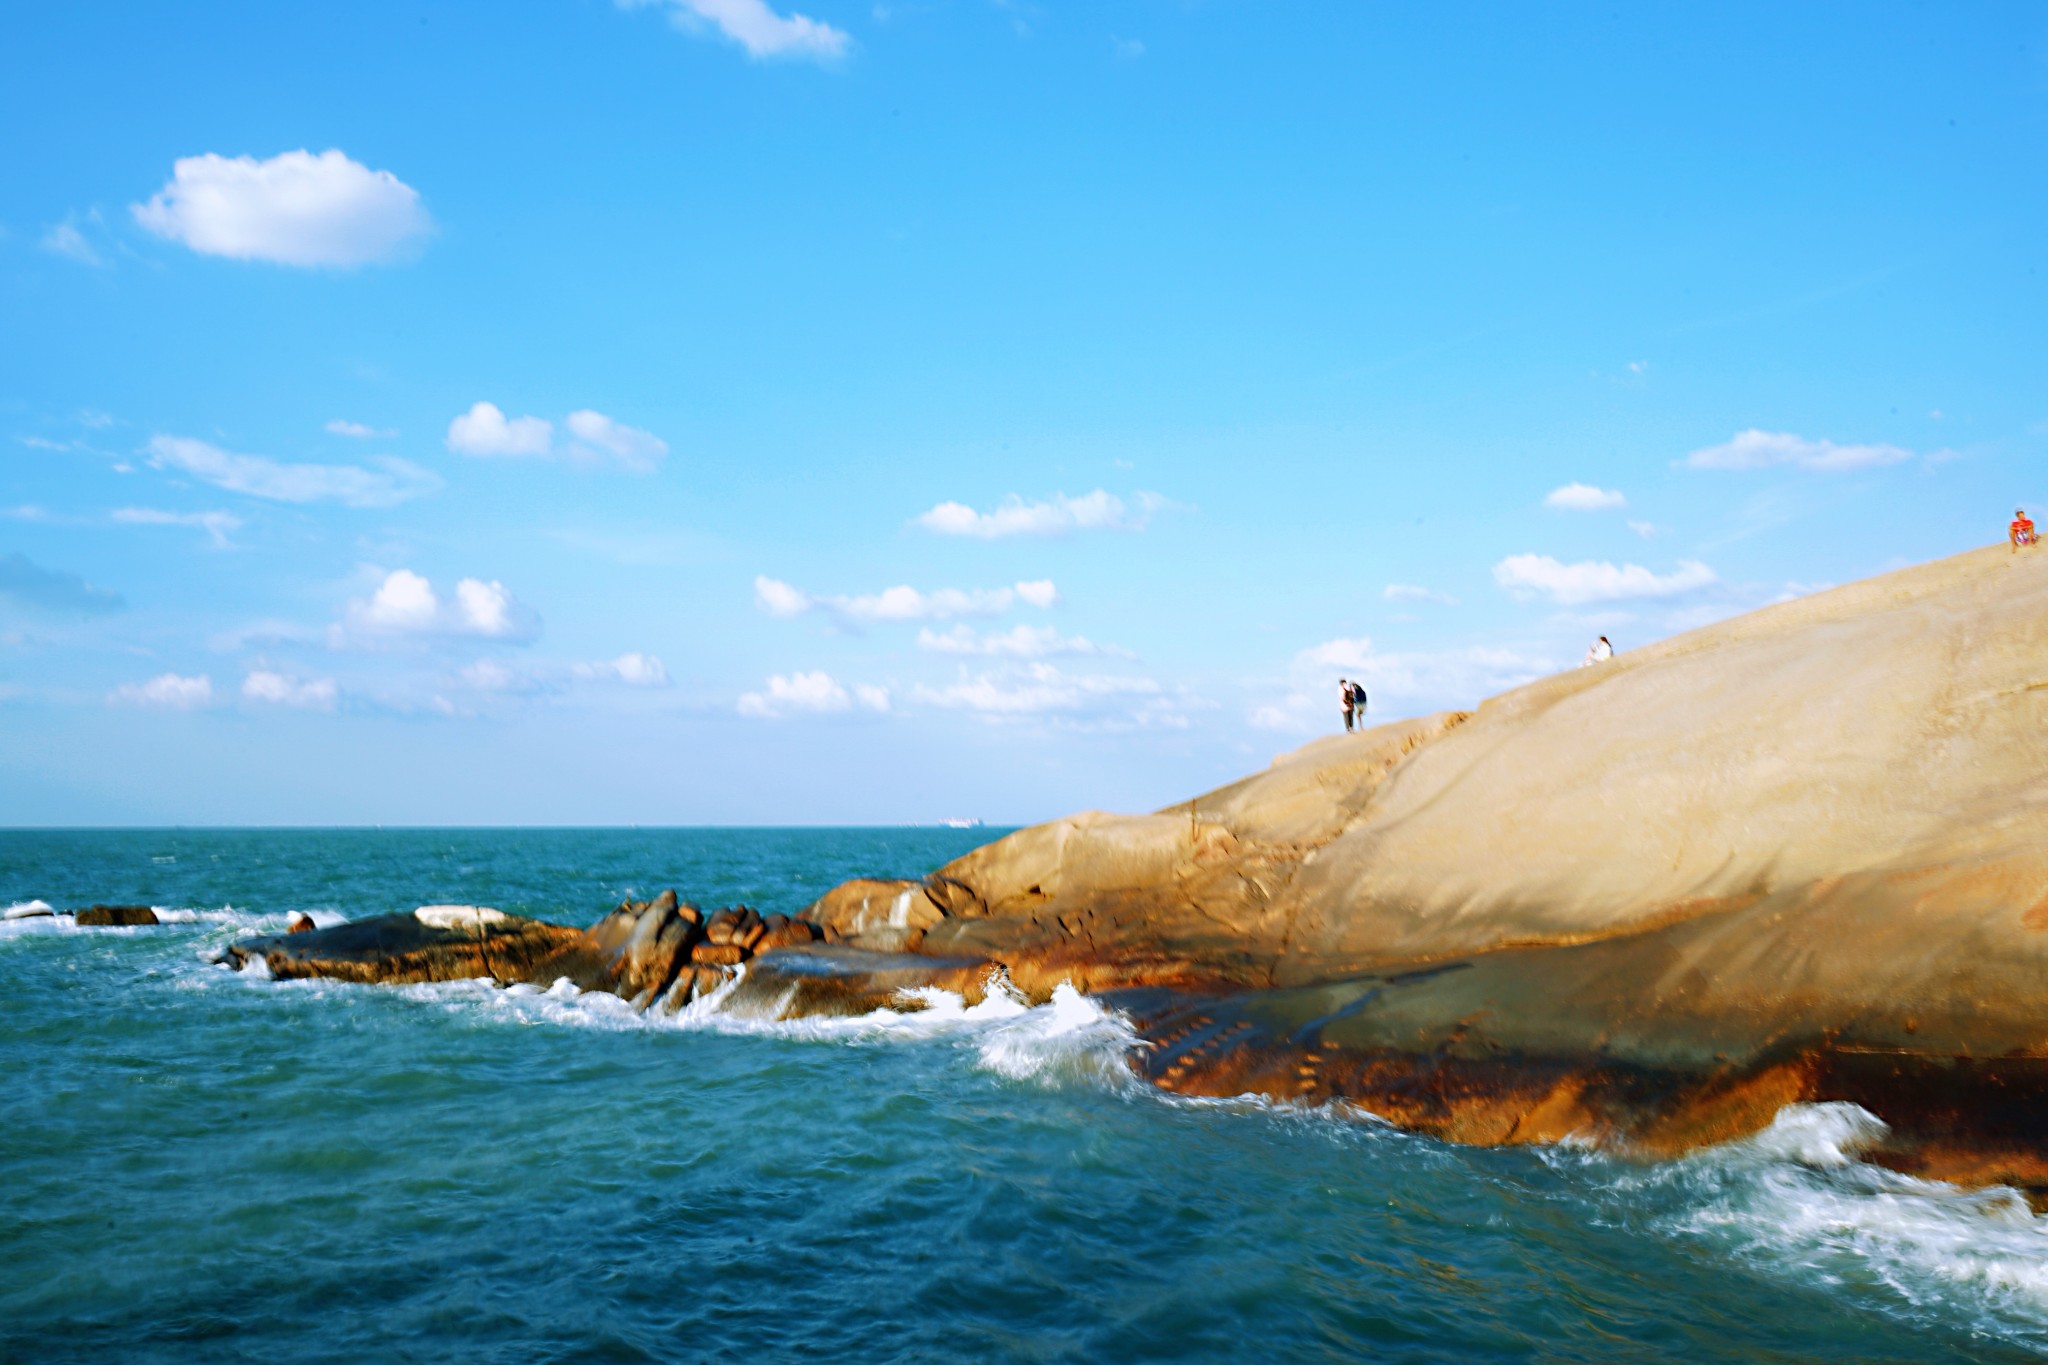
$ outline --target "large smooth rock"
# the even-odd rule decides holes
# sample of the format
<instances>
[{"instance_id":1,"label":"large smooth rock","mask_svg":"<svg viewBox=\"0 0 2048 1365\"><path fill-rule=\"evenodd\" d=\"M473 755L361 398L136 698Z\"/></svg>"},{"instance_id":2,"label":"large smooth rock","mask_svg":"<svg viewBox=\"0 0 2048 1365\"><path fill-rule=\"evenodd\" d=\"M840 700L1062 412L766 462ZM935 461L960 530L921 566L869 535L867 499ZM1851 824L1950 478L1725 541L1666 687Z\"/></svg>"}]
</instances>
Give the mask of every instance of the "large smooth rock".
<instances>
[{"instance_id":1,"label":"large smooth rock","mask_svg":"<svg viewBox=\"0 0 2048 1365\"><path fill-rule=\"evenodd\" d=\"M1294 1069L1312 1063L1319 1095L1357 1095L1408 1123L1482 1141L1521 1140L1576 1124L1674 1148L1759 1127L1781 1100L1859 1089L1909 1139L1939 1130L1953 1169L1970 1142L2048 1151L2048 1093L2019 1079L2048 1061L2048 556L1995 547L1785 603L1527 685L1467 713L1445 713L1316 741L1250 777L1153 815L1085 814L1020 831L949 864L923 883L848 882L805 913L857 942L932 905L915 942L922 952L993 958L1035 997L1064 979L1091 990L1171 987L1180 1000L1326 991L1333 1023L1217 1035L1156 1080L1205 1093L1296 1093ZM1998 1120L1912 1097L1950 1091L1929 1078L1990 1059L2011 1098Z\"/></svg>"}]
</instances>

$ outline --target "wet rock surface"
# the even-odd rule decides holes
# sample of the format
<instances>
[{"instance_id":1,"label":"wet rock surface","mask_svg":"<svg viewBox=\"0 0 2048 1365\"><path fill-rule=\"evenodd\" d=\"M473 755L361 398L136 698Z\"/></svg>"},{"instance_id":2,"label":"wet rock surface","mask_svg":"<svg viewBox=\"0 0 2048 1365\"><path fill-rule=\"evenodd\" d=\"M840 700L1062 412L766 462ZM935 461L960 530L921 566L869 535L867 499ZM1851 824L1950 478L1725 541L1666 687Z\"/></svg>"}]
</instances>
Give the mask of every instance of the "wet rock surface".
<instances>
[{"instance_id":1,"label":"wet rock surface","mask_svg":"<svg viewBox=\"0 0 2048 1365\"><path fill-rule=\"evenodd\" d=\"M82 927L111 927L154 926L160 922L153 909L147 906L95 904L76 911L74 919L76 924Z\"/></svg>"}]
</instances>

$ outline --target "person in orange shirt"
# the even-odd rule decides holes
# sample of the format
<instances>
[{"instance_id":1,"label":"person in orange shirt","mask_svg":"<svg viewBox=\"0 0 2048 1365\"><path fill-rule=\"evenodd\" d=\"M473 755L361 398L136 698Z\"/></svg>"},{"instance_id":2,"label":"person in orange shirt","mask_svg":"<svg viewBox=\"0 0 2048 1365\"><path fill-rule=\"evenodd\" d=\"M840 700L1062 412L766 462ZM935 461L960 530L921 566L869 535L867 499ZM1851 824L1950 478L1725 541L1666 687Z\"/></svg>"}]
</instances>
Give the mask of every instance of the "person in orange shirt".
<instances>
[{"instance_id":1,"label":"person in orange shirt","mask_svg":"<svg viewBox=\"0 0 2048 1365\"><path fill-rule=\"evenodd\" d=\"M2009 540L2014 551L2023 546L2031 546L2037 544L2037 539L2034 522L2027 517L2023 509L2016 509L2015 518L2009 528Z\"/></svg>"}]
</instances>

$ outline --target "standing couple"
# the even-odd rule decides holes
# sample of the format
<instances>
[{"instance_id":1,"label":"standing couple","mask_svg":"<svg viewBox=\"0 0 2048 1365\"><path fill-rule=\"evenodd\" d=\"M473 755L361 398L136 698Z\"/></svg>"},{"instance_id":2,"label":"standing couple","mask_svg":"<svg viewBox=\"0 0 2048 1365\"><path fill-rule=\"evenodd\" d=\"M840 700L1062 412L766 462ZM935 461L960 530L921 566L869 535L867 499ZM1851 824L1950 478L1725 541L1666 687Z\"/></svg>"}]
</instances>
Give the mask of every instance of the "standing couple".
<instances>
[{"instance_id":1,"label":"standing couple","mask_svg":"<svg viewBox=\"0 0 2048 1365\"><path fill-rule=\"evenodd\" d=\"M1340 697L1345 730L1351 733L1355 724L1362 721L1367 709L1367 693L1364 685L1340 678Z\"/></svg>"}]
</instances>

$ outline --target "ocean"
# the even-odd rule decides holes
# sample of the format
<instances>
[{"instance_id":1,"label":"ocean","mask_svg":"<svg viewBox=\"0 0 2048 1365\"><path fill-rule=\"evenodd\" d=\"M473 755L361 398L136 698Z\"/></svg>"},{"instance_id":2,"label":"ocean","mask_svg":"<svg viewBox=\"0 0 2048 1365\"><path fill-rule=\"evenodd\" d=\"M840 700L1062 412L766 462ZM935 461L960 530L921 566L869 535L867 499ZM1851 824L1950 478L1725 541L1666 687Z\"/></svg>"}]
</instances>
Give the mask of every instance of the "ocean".
<instances>
[{"instance_id":1,"label":"ocean","mask_svg":"<svg viewBox=\"0 0 2048 1365\"><path fill-rule=\"evenodd\" d=\"M49 918L0 924L0 1360L1244 1360L2002 1360L2048 1352L2048 1225L2010 1191L1961 1192L1844 1160L1874 1119L1851 1106L1795 1106L1757 1139L1655 1165L1573 1147L1472 1150L1400 1133L1359 1112L1167 1097L1134 1081L1120 1059L1133 1040L1123 1022L1070 990L1037 1009L999 996L969 1010L948 997L855 1020L742 1023L710 1009L649 1021L607 996L461 983L397 988L273 980L211 965L222 944L309 910L322 923L457 901L577 923L671 885L698 903L794 912L843 877L919 875L997 833L938 829L24 831L0 833L0 904L152 903L171 922L153 929L79 929Z\"/></svg>"}]
</instances>

